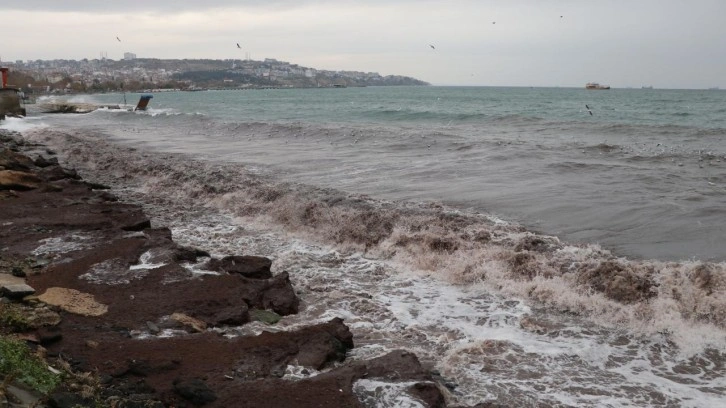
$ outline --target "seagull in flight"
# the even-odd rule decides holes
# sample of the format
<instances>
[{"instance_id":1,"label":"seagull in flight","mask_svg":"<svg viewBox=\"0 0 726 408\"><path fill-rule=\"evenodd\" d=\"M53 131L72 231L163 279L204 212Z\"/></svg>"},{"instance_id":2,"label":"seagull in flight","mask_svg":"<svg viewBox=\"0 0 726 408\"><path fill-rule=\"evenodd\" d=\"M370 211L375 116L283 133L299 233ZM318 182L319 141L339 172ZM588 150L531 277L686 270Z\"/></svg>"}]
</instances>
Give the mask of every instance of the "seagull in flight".
<instances>
[{"instance_id":1,"label":"seagull in flight","mask_svg":"<svg viewBox=\"0 0 726 408\"><path fill-rule=\"evenodd\" d=\"M241 47L239 43L236 43L238 49L239 47L241 50Z\"/></svg>"},{"instance_id":2,"label":"seagull in flight","mask_svg":"<svg viewBox=\"0 0 726 408\"><path fill-rule=\"evenodd\" d=\"M429 46L433 49L435 49L434 45L429 44Z\"/></svg>"},{"instance_id":3,"label":"seagull in flight","mask_svg":"<svg viewBox=\"0 0 726 408\"><path fill-rule=\"evenodd\" d=\"M120 39L117 35L116 39L120 42L122 41Z\"/></svg>"}]
</instances>

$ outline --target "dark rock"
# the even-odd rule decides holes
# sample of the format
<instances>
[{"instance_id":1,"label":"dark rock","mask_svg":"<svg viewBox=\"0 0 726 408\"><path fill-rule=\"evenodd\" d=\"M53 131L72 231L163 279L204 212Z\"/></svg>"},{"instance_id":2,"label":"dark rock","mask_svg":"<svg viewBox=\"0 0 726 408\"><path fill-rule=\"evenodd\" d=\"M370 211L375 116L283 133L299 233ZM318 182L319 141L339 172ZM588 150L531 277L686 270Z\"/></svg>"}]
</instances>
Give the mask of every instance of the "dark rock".
<instances>
[{"instance_id":1,"label":"dark rock","mask_svg":"<svg viewBox=\"0 0 726 408\"><path fill-rule=\"evenodd\" d=\"M241 277L244 283L242 297L250 307L260 309L269 309L283 316L298 313L299 299L295 294L287 272L283 272L270 279L262 280Z\"/></svg>"},{"instance_id":2,"label":"dark rock","mask_svg":"<svg viewBox=\"0 0 726 408\"><path fill-rule=\"evenodd\" d=\"M272 261L268 258L256 256L226 256L220 260L216 259L211 259L204 268L214 271L232 273L237 273L248 278L257 279L268 279L272 277L271 268Z\"/></svg>"},{"instance_id":3,"label":"dark rock","mask_svg":"<svg viewBox=\"0 0 726 408\"><path fill-rule=\"evenodd\" d=\"M446 403L445 398L440 389L432 382L419 382L408 388L409 393L421 401L425 407L432 408L446 408Z\"/></svg>"},{"instance_id":4,"label":"dark rock","mask_svg":"<svg viewBox=\"0 0 726 408\"><path fill-rule=\"evenodd\" d=\"M8 170L27 171L34 166L32 160L28 157L22 154L14 152L9 149L0 150L0 167Z\"/></svg>"},{"instance_id":5,"label":"dark rock","mask_svg":"<svg viewBox=\"0 0 726 408\"><path fill-rule=\"evenodd\" d=\"M23 283L17 284L7 284L0 287L0 294L10 299L22 299L23 297L31 295L35 293L35 289L28 285Z\"/></svg>"},{"instance_id":6,"label":"dark rock","mask_svg":"<svg viewBox=\"0 0 726 408\"><path fill-rule=\"evenodd\" d=\"M110 188L109 186L97 183L86 181L83 182L90 188L94 190L109 190Z\"/></svg>"},{"instance_id":7,"label":"dark rock","mask_svg":"<svg viewBox=\"0 0 726 408\"><path fill-rule=\"evenodd\" d=\"M310 367L317 369L321 369L331 362L344 361L347 351L354 347L352 334L341 318L335 318L323 325L318 326L315 331L305 332L306 335L298 340L299 351L297 355L297 359L300 365Z\"/></svg>"},{"instance_id":8,"label":"dark rock","mask_svg":"<svg viewBox=\"0 0 726 408\"><path fill-rule=\"evenodd\" d=\"M139 211L127 215L126 219L122 220L119 226L122 230L127 231L142 231L151 228L151 224L149 219Z\"/></svg>"},{"instance_id":9,"label":"dark rock","mask_svg":"<svg viewBox=\"0 0 726 408\"><path fill-rule=\"evenodd\" d=\"M191 311L192 317L202 320L208 325L217 326L227 325L232 326L242 325L250 320L249 309L243 304L238 306L225 304L225 302L210 299L203 305L198 305Z\"/></svg>"},{"instance_id":10,"label":"dark rock","mask_svg":"<svg viewBox=\"0 0 726 408\"><path fill-rule=\"evenodd\" d=\"M50 395L48 399L48 404L53 408L67 408L90 407L94 407L95 405L94 401L89 398L85 398L80 395L76 393L64 392L58 392Z\"/></svg>"},{"instance_id":11,"label":"dark rock","mask_svg":"<svg viewBox=\"0 0 726 408\"><path fill-rule=\"evenodd\" d=\"M97 197L98 197L104 201L114 202L118 201L118 197L111 193L104 191L97 195Z\"/></svg>"},{"instance_id":12,"label":"dark rock","mask_svg":"<svg viewBox=\"0 0 726 408\"><path fill-rule=\"evenodd\" d=\"M394 350L389 353L380 357L372 359L364 363L369 377L378 378L384 378L390 380L396 380L407 379L412 380L427 381L432 379L431 374L423 368L415 354L404 350Z\"/></svg>"},{"instance_id":13,"label":"dark rock","mask_svg":"<svg viewBox=\"0 0 726 408\"><path fill-rule=\"evenodd\" d=\"M26 273L22 268L17 266L13 266L11 272L13 276L20 277L26 277Z\"/></svg>"},{"instance_id":14,"label":"dark rock","mask_svg":"<svg viewBox=\"0 0 726 408\"><path fill-rule=\"evenodd\" d=\"M71 169L66 169L60 166L56 165L51 165L40 170L39 173L40 176L48 181L57 181L67 179L79 180L81 178L76 171Z\"/></svg>"},{"instance_id":15,"label":"dark rock","mask_svg":"<svg viewBox=\"0 0 726 408\"><path fill-rule=\"evenodd\" d=\"M298 365L320 370L345 360L347 351L353 347L352 335L341 319L334 319L327 323L306 327L293 332L281 332L277 333L265 332L254 338L254 345L248 346L241 350L234 369L235 377L245 380L253 380L263 378L275 377L285 370L286 366L294 361Z\"/></svg>"},{"instance_id":16,"label":"dark rock","mask_svg":"<svg viewBox=\"0 0 726 408\"><path fill-rule=\"evenodd\" d=\"M203 250L198 249L179 246L175 249L174 254L174 260L178 262L196 262L199 257L209 257L210 255L209 253Z\"/></svg>"},{"instance_id":17,"label":"dark rock","mask_svg":"<svg viewBox=\"0 0 726 408\"><path fill-rule=\"evenodd\" d=\"M0 190L30 190L38 188L41 181L35 174L13 170L0 170Z\"/></svg>"},{"instance_id":18,"label":"dark rock","mask_svg":"<svg viewBox=\"0 0 726 408\"><path fill-rule=\"evenodd\" d=\"M34 162L35 166L43 168L51 166L58 165L58 159L55 157L48 159L43 156L38 156L35 160Z\"/></svg>"},{"instance_id":19,"label":"dark rock","mask_svg":"<svg viewBox=\"0 0 726 408\"><path fill-rule=\"evenodd\" d=\"M216 394L201 380L197 379L190 380L178 380L174 381L173 387L176 394L196 405L203 405L215 401L217 398Z\"/></svg>"},{"instance_id":20,"label":"dark rock","mask_svg":"<svg viewBox=\"0 0 726 408\"><path fill-rule=\"evenodd\" d=\"M161 330L160 329L156 324L150 321L147 321L146 324L148 328L150 333L155 335L159 333L160 333Z\"/></svg>"},{"instance_id":21,"label":"dark rock","mask_svg":"<svg viewBox=\"0 0 726 408\"><path fill-rule=\"evenodd\" d=\"M267 324L274 324L278 322L282 317L276 313L270 311L254 309L250 311L250 318L255 321L260 321Z\"/></svg>"},{"instance_id":22,"label":"dark rock","mask_svg":"<svg viewBox=\"0 0 726 408\"><path fill-rule=\"evenodd\" d=\"M152 395L131 396L132 398L123 399L119 399L117 403L113 406L117 408L164 408L165 406L162 402L154 399Z\"/></svg>"},{"instance_id":23,"label":"dark rock","mask_svg":"<svg viewBox=\"0 0 726 408\"><path fill-rule=\"evenodd\" d=\"M41 328L37 330L38 339L40 344L45 347L49 345L57 342L62 339L62 334L60 330L56 327L50 327L46 328Z\"/></svg>"},{"instance_id":24,"label":"dark rock","mask_svg":"<svg viewBox=\"0 0 726 408\"><path fill-rule=\"evenodd\" d=\"M130 360L128 366L128 368L124 375L128 374L137 376L142 377L147 377L152 370L152 368L149 362L145 360Z\"/></svg>"},{"instance_id":25,"label":"dark rock","mask_svg":"<svg viewBox=\"0 0 726 408\"><path fill-rule=\"evenodd\" d=\"M132 375L138 377L144 377L172 371L178 368L179 363L165 358L150 358L148 359L133 359L128 361L125 370L121 370L115 373L115 376L120 377ZM139 391L148 392L153 392L153 388L139 388Z\"/></svg>"},{"instance_id":26,"label":"dark rock","mask_svg":"<svg viewBox=\"0 0 726 408\"><path fill-rule=\"evenodd\" d=\"M59 192L63 191L63 187L60 186L56 184L47 183L49 184L44 184L41 189L42 192Z\"/></svg>"},{"instance_id":27,"label":"dark rock","mask_svg":"<svg viewBox=\"0 0 726 408\"><path fill-rule=\"evenodd\" d=\"M144 230L144 236L148 239L147 246L154 247L158 247L171 249L175 247L173 241L171 229L164 227L161 228L148 229ZM134 216L138 216L136 213Z\"/></svg>"}]
</instances>

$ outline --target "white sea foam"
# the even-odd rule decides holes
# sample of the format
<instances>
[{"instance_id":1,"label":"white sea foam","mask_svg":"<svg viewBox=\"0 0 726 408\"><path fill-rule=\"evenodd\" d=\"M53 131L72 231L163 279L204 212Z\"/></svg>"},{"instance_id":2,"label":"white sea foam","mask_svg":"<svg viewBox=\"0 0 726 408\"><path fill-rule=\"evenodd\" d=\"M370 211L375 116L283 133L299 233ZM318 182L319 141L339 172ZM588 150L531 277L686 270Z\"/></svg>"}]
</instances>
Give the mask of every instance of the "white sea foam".
<instances>
[{"instance_id":1,"label":"white sea foam","mask_svg":"<svg viewBox=\"0 0 726 408\"><path fill-rule=\"evenodd\" d=\"M137 264L131 265L129 266L129 270L133 271L136 270L147 270L154 269L162 267L166 265L166 263L152 263L148 262L152 259L152 251L146 251L140 256Z\"/></svg>"},{"instance_id":2,"label":"white sea foam","mask_svg":"<svg viewBox=\"0 0 726 408\"><path fill-rule=\"evenodd\" d=\"M46 124L39 118L22 118L6 117L4 120L0 121L0 129L4 129L17 132L24 132L35 129L40 129L47 128L47 124Z\"/></svg>"},{"instance_id":3,"label":"white sea foam","mask_svg":"<svg viewBox=\"0 0 726 408\"><path fill-rule=\"evenodd\" d=\"M83 279L92 283L108 285L118 285L127 284L133 280L140 279L147 275L150 268L143 267L141 268L132 268L139 265L129 265L127 260L120 258L113 258L91 265L86 273L79 275L79 279Z\"/></svg>"},{"instance_id":4,"label":"white sea foam","mask_svg":"<svg viewBox=\"0 0 726 408\"><path fill-rule=\"evenodd\" d=\"M319 374L320 372L314 369L307 367L296 365L287 365L284 373L283 379L290 380L298 380L313 377Z\"/></svg>"},{"instance_id":5,"label":"white sea foam","mask_svg":"<svg viewBox=\"0 0 726 408\"><path fill-rule=\"evenodd\" d=\"M39 246L34 249L31 253L36 256L41 255L56 257L69 252L91 248L96 244L95 237L88 234L73 232L65 234L65 235L47 238L39 240Z\"/></svg>"},{"instance_id":6,"label":"white sea foam","mask_svg":"<svg viewBox=\"0 0 726 408\"><path fill-rule=\"evenodd\" d=\"M723 397L698 390L697 384L714 388L726 385L722 379L708 379L707 373L681 375L673 368L685 362L678 359L676 350L663 335L639 338L625 331L595 326L580 318L545 314L517 300L508 300L491 295L480 287L459 287L444 285L437 279L395 269L388 262L367 258L361 253L343 252L290 239L283 234L266 233L262 238L250 224L243 229L225 228L229 235L225 240L249 253L265 252L275 247L275 271L288 270L304 305L300 315L285 317L277 326L247 325L236 330L237 335L253 335L265 330L292 330L307 324L326 321L333 317L343 317L355 335L356 348L349 355L353 360L378 357L393 349L402 348L414 351L425 363L440 371L456 388L451 398L462 403L474 403L494 399L520 406L542 402L575 406L630 406L657 405L661 399L683 406L709 405ZM196 227L194 234L184 235L189 243L211 242L218 229L211 226L207 229ZM222 225L234 222L230 217L220 217L215 224ZM695 383L674 386L672 378ZM178 222L175 230L183 230Z\"/></svg>"},{"instance_id":7,"label":"white sea foam","mask_svg":"<svg viewBox=\"0 0 726 408\"><path fill-rule=\"evenodd\" d=\"M353 391L358 397L364 407L371 408L423 408L426 406L406 391L417 383L413 382L389 382L364 379L354 382Z\"/></svg>"}]
</instances>

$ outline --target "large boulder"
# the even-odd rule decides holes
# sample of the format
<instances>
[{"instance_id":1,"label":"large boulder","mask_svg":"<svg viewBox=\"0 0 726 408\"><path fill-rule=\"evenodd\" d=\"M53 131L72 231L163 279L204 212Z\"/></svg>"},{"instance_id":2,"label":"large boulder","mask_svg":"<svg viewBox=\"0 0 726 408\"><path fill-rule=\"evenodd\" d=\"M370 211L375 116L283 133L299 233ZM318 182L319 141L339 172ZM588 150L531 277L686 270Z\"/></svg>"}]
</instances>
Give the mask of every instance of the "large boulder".
<instances>
[{"instance_id":1,"label":"large boulder","mask_svg":"<svg viewBox=\"0 0 726 408\"><path fill-rule=\"evenodd\" d=\"M263 280L259 279L252 279L241 277L243 281L242 290L242 297L247 304L252 308L271 310L278 314L283 316L298 313L299 299L295 293L289 278L289 273L285 271L271 278Z\"/></svg>"},{"instance_id":2,"label":"large boulder","mask_svg":"<svg viewBox=\"0 0 726 408\"><path fill-rule=\"evenodd\" d=\"M30 169L34 164L32 160L28 157L22 154L14 152L9 149L0 150L0 168L7 170L26 171Z\"/></svg>"},{"instance_id":3,"label":"large boulder","mask_svg":"<svg viewBox=\"0 0 726 408\"><path fill-rule=\"evenodd\" d=\"M296 359L301 366L312 367L319 370L325 367L332 362L336 362L345 360L346 352L354 347L352 334L341 318L335 318L327 323L309 328L305 328L301 332L306 334L297 338L298 353Z\"/></svg>"},{"instance_id":4,"label":"large boulder","mask_svg":"<svg viewBox=\"0 0 726 408\"><path fill-rule=\"evenodd\" d=\"M43 168L58 165L58 161L57 157L47 158L43 156L39 156L32 162L38 167Z\"/></svg>"},{"instance_id":5,"label":"large boulder","mask_svg":"<svg viewBox=\"0 0 726 408\"><path fill-rule=\"evenodd\" d=\"M84 293L74 289L55 287L51 287L38 297L39 300L47 304L59 307L67 312L85 316L101 316L109 310L107 306L96 301L92 294Z\"/></svg>"},{"instance_id":6,"label":"large boulder","mask_svg":"<svg viewBox=\"0 0 726 408\"><path fill-rule=\"evenodd\" d=\"M207 264L205 269L219 272L236 273L248 278L255 279L268 279L272 277L271 269L272 261L268 258L257 256L227 256L221 259L211 259Z\"/></svg>"},{"instance_id":7,"label":"large boulder","mask_svg":"<svg viewBox=\"0 0 726 408\"><path fill-rule=\"evenodd\" d=\"M179 396L197 406L200 406L215 401L217 398L216 394L200 379L192 379L190 380L176 380L173 385L174 390Z\"/></svg>"},{"instance_id":8,"label":"large boulder","mask_svg":"<svg viewBox=\"0 0 726 408\"><path fill-rule=\"evenodd\" d=\"M40 169L39 174L45 179L49 181L57 181L67 179L80 180L81 178L78 174L74 169L67 169L62 167L58 165L51 165Z\"/></svg>"},{"instance_id":9,"label":"large boulder","mask_svg":"<svg viewBox=\"0 0 726 408\"><path fill-rule=\"evenodd\" d=\"M11 170L0 170L0 190L29 190L38 188L42 180L35 175L34 174L21 171Z\"/></svg>"}]
</instances>

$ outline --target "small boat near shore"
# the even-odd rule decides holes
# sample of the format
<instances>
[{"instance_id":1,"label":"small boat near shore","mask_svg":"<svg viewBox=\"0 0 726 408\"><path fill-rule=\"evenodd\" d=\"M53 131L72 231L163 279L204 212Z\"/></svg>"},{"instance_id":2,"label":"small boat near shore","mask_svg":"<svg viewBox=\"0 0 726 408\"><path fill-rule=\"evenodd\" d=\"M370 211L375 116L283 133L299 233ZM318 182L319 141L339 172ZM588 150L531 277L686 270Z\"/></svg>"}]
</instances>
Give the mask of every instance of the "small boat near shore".
<instances>
[{"instance_id":1,"label":"small boat near shore","mask_svg":"<svg viewBox=\"0 0 726 408\"><path fill-rule=\"evenodd\" d=\"M598 83L594 82L590 82L585 85L585 89L592 90L609 90L611 86L607 85L602 85Z\"/></svg>"},{"instance_id":2,"label":"small boat near shore","mask_svg":"<svg viewBox=\"0 0 726 408\"><path fill-rule=\"evenodd\" d=\"M117 110L136 111L143 111L147 110L149 101L154 97L151 95L142 95L135 107L124 106L120 105L97 105L88 103L84 103L63 101L55 101L38 104L41 112L46 113L89 113L99 109Z\"/></svg>"}]
</instances>

